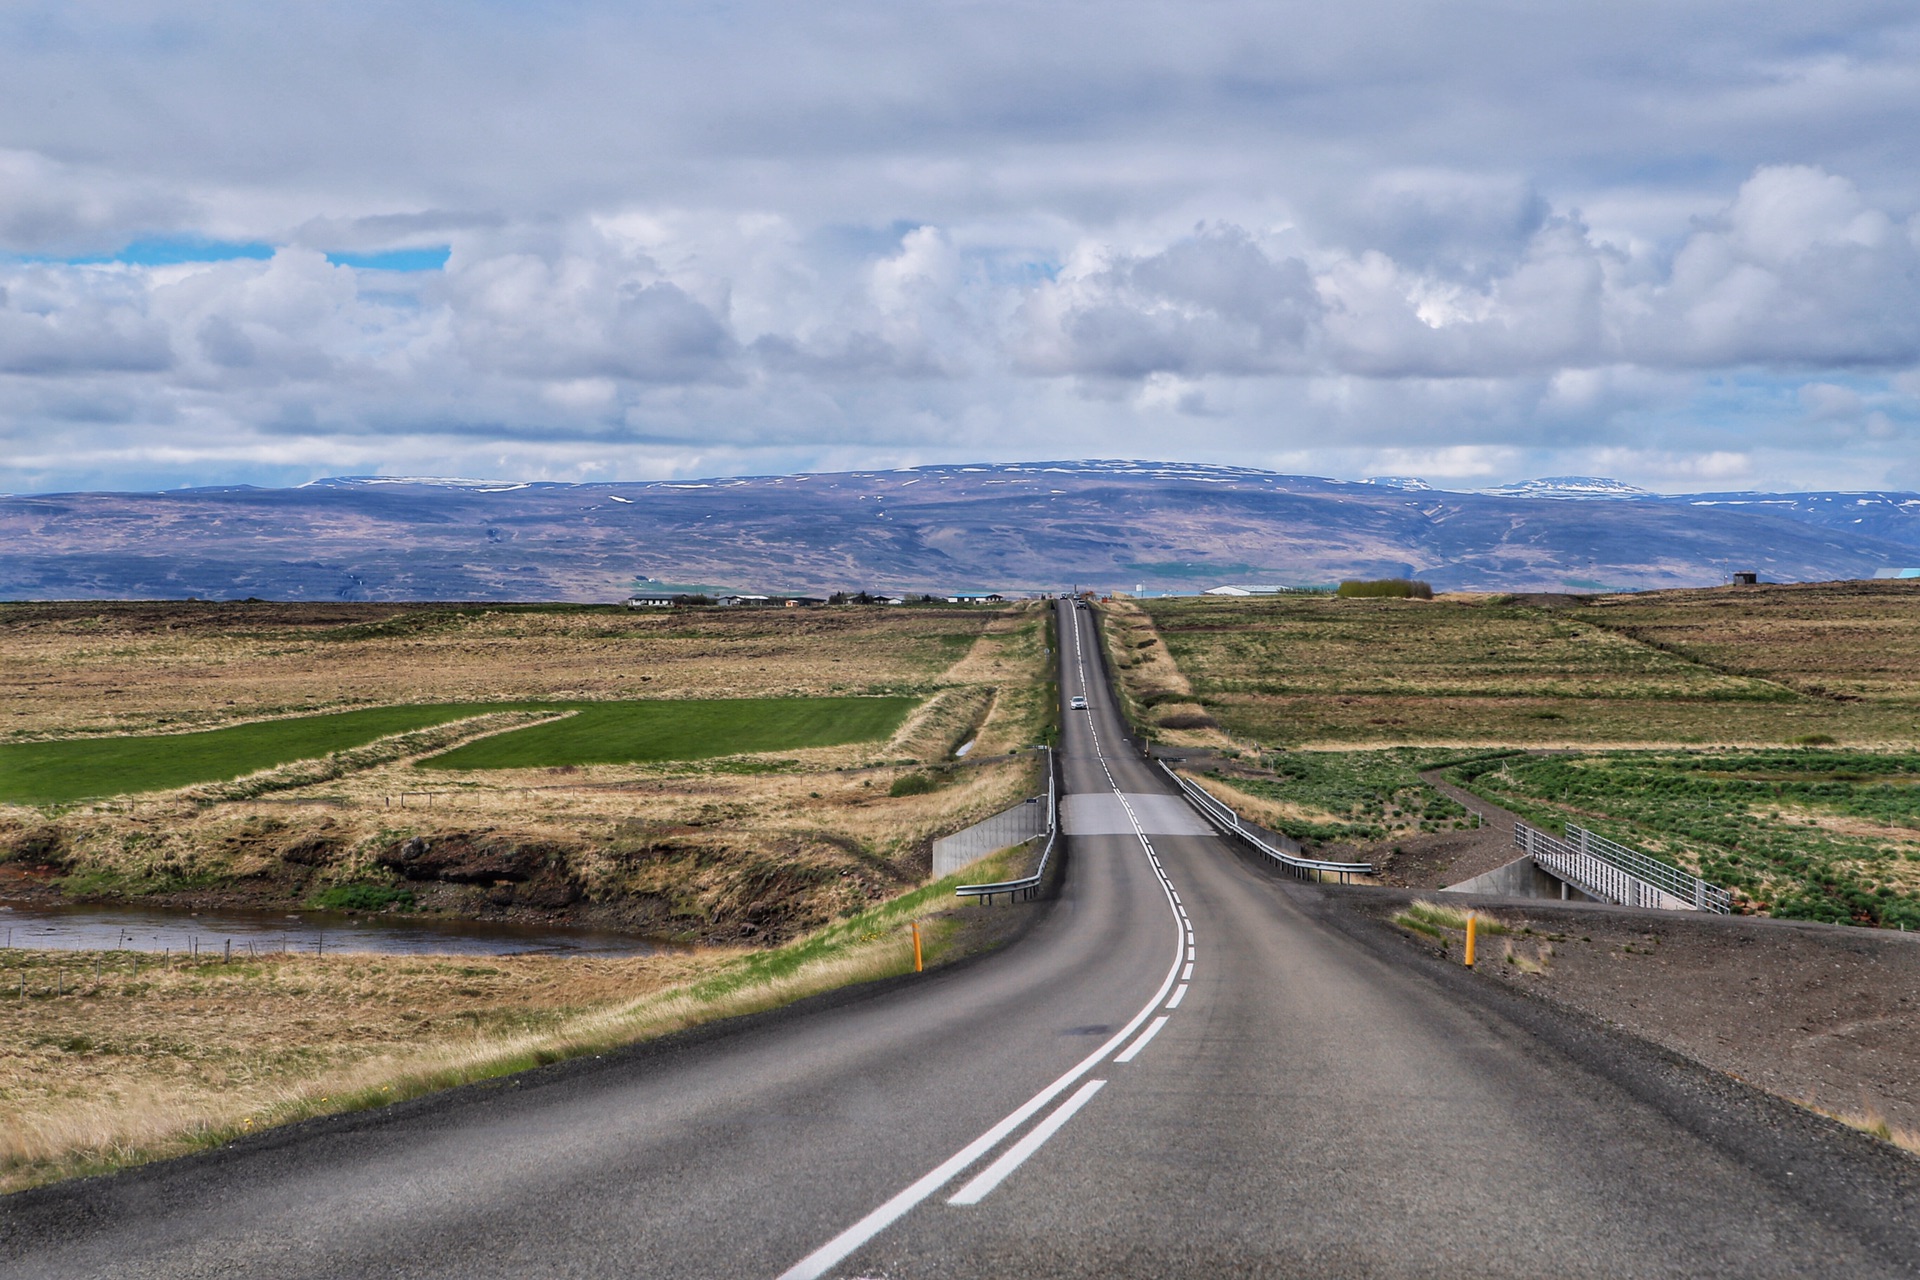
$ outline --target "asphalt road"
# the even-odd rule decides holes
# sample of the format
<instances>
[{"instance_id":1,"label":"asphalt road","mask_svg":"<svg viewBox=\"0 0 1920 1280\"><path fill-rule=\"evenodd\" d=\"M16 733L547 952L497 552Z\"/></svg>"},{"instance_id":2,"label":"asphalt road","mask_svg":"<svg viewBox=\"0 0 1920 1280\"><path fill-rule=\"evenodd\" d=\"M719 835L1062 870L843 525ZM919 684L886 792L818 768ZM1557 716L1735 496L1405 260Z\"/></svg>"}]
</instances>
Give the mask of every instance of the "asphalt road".
<instances>
[{"instance_id":1,"label":"asphalt road","mask_svg":"<svg viewBox=\"0 0 1920 1280\"><path fill-rule=\"evenodd\" d=\"M1126 744L1081 609L1063 612L1062 697L1085 692L1093 710L1067 713L1062 745L1071 839L1058 894L1040 903L982 909L1036 912L1033 928L999 953L920 977L882 983L612 1055L372 1113L311 1123L207 1155L0 1200L0 1273L6 1276L913 1277L1920 1275L1920 1164L1623 1037L1479 982L1343 914L1330 892L1280 882L1192 819Z\"/></svg>"}]
</instances>

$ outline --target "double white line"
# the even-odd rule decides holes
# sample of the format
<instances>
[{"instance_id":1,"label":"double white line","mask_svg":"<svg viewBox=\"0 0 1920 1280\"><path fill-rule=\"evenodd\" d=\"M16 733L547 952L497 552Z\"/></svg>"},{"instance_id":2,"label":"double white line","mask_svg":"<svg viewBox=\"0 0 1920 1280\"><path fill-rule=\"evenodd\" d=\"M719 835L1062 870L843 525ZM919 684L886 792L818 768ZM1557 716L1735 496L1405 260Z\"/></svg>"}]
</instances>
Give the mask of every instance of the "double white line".
<instances>
[{"instance_id":1,"label":"double white line","mask_svg":"<svg viewBox=\"0 0 1920 1280\"><path fill-rule=\"evenodd\" d=\"M932 1197L1123 1046L1114 1063L1131 1062L1169 1021L1165 1015L1155 1018L1131 1044L1127 1043L1165 1000L1167 1009L1176 1009L1187 988L1167 1000L1177 978L1183 982L1191 977L1194 957L1193 935L1186 914L1137 816L1110 772L1095 728L1091 726L1097 758L1150 860L1178 926L1173 961L1159 989L1125 1026L1097 1050L956 1153L781 1274L778 1280L815 1280L920 1204ZM1087 1079L1069 1098L947 1201L962 1206L978 1203L1064 1126L1107 1082ZM1075 641L1082 688L1086 688L1086 665L1082 648L1079 611L1075 608Z\"/></svg>"}]
</instances>

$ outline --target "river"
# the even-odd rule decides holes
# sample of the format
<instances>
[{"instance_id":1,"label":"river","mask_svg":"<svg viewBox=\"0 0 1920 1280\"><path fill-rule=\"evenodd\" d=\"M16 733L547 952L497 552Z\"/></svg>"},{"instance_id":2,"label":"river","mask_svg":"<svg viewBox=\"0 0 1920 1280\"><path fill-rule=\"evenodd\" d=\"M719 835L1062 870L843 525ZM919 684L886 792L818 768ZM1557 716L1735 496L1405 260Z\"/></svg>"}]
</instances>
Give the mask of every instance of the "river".
<instances>
[{"instance_id":1,"label":"river","mask_svg":"<svg viewBox=\"0 0 1920 1280\"><path fill-rule=\"evenodd\" d=\"M218 910L193 912L113 905L59 906L0 904L0 944L17 948L98 951L128 950L149 953L225 954L229 944L234 954L366 952L388 954L503 955L509 954L638 955L666 949L663 944L633 935L585 929L303 911L295 913Z\"/></svg>"}]
</instances>

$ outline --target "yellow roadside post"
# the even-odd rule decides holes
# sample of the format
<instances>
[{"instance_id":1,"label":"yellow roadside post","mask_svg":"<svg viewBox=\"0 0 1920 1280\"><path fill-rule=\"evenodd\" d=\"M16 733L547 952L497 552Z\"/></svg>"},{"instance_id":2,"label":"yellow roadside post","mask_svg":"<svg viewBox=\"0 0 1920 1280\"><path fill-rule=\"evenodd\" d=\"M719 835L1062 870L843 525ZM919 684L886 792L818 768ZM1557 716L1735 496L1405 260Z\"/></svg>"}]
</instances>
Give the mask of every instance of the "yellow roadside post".
<instances>
[{"instance_id":1,"label":"yellow roadside post","mask_svg":"<svg viewBox=\"0 0 1920 1280\"><path fill-rule=\"evenodd\" d=\"M918 973L923 972L923 961L920 931L917 922L913 922L911 926L913 939L914 957L914 971Z\"/></svg>"},{"instance_id":2,"label":"yellow roadside post","mask_svg":"<svg viewBox=\"0 0 1920 1280\"><path fill-rule=\"evenodd\" d=\"M1476 936L1476 927L1477 917L1470 911L1467 916L1464 961L1465 967L1473 967L1475 962Z\"/></svg>"}]
</instances>

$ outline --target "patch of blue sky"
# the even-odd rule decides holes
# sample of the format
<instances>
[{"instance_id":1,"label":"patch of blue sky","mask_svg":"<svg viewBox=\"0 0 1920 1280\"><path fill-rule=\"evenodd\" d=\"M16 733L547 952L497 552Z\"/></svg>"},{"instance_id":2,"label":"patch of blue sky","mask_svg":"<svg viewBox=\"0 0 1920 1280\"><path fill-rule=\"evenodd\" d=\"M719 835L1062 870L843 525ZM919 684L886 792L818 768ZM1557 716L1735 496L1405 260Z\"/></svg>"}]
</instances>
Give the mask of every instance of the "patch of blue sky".
<instances>
[{"instance_id":1,"label":"patch of blue sky","mask_svg":"<svg viewBox=\"0 0 1920 1280\"><path fill-rule=\"evenodd\" d=\"M275 246L261 242L235 242L206 240L195 238L157 238L135 241L113 254L68 260L77 263L119 263L142 266L158 266L238 260L264 260L272 258Z\"/></svg>"},{"instance_id":2,"label":"patch of blue sky","mask_svg":"<svg viewBox=\"0 0 1920 1280\"><path fill-rule=\"evenodd\" d=\"M1824 410L1823 417L1846 416L1849 410L1862 413L1878 409L1898 417L1913 417L1916 407L1913 398L1899 391L1886 375L1841 368L1783 373L1764 371L1741 371L1703 376L1693 407L1714 410L1738 409L1801 416ZM1856 396L1858 403L1850 406L1843 399L1826 397L1829 391Z\"/></svg>"},{"instance_id":3,"label":"patch of blue sky","mask_svg":"<svg viewBox=\"0 0 1920 1280\"><path fill-rule=\"evenodd\" d=\"M328 261L334 265L366 270L401 272L424 272L444 269L450 257L450 248L446 246L400 249L371 253L330 253L326 255Z\"/></svg>"},{"instance_id":4,"label":"patch of blue sky","mask_svg":"<svg viewBox=\"0 0 1920 1280\"><path fill-rule=\"evenodd\" d=\"M23 255L10 259L20 262L90 265L119 264L141 266L161 266L241 260L266 260L274 256L274 246L261 242L216 241L192 237L163 237L134 241L112 253L75 256Z\"/></svg>"}]
</instances>

